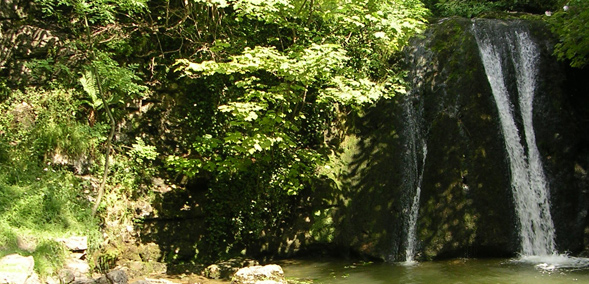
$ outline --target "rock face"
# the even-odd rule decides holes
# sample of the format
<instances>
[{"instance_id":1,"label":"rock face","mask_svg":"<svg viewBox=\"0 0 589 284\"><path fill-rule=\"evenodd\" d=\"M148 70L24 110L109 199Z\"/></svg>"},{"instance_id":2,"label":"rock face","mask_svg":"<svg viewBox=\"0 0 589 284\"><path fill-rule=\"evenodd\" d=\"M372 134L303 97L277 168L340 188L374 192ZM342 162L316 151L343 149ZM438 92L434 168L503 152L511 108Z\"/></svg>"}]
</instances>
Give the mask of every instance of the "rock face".
<instances>
[{"instance_id":1,"label":"rock face","mask_svg":"<svg viewBox=\"0 0 589 284\"><path fill-rule=\"evenodd\" d=\"M519 237L511 187L511 175L505 143L499 122L499 115L472 30L474 21L462 19L446 19L433 26L424 40L417 41L409 58L414 68L412 74L415 95L419 103L413 106L423 108L423 127L428 146L427 159L423 175L423 191L418 228L421 250L425 258L449 256L508 256L519 252ZM537 145L550 191L551 215L556 228L557 251L579 252L582 248L584 225L586 221L588 204L584 178L574 172L587 169L587 131L581 131L585 115L575 109L576 100L586 92L572 91L564 86L588 87L566 76L570 71L565 64L557 63L552 54L551 35L542 22L514 20L491 20L477 19L476 24L492 31L521 29L528 32L530 38L538 47L537 73L533 104L533 122ZM509 92L515 117L521 117L518 101L518 88L514 63L506 63L503 78ZM520 134L524 132L521 120L516 122ZM489 37L503 35L499 31Z\"/></svg>"},{"instance_id":2,"label":"rock face","mask_svg":"<svg viewBox=\"0 0 589 284\"><path fill-rule=\"evenodd\" d=\"M403 261L406 255L410 205L419 186L421 192L416 228L416 259L431 259L449 257L512 256L519 252L519 237L511 187L511 173L497 109L473 33L473 20L453 18L434 23L423 37L415 40L407 52L407 62L413 87L411 94L377 105L364 117L356 121L356 135L348 138L350 144L345 155L348 168L343 177L343 190L335 217L336 245L349 248L354 252L386 260ZM581 122L588 118L587 113L578 106L587 92L587 84L574 79L587 71L570 69L553 58L549 30L541 22L514 20L476 20L497 29L523 27L530 32L529 36L538 46L539 69L533 107L533 118L536 140L549 185L552 217L556 228L557 251L579 253L583 248L583 233L587 219L588 202L586 189L588 160L587 133ZM515 117L519 117L514 69L504 70L506 85L510 92Z\"/></svg>"},{"instance_id":3,"label":"rock face","mask_svg":"<svg viewBox=\"0 0 589 284\"><path fill-rule=\"evenodd\" d=\"M510 183L510 175L497 110L479 53L478 45L471 31L472 21L464 19L448 19L433 26L423 41L415 42L407 60L412 66L412 76L414 101L409 103L422 110L421 128L428 147L427 158L424 166L422 193L417 228L420 250L423 258L485 255L490 256L511 256L517 251L517 233L515 229L515 218Z\"/></svg>"},{"instance_id":4,"label":"rock face","mask_svg":"<svg viewBox=\"0 0 589 284\"><path fill-rule=\"evenodd\" d=\"M282 269L279 265L267 265L263 266L256 266L246 267L238 270L234 276L231 282L233 284L261 284L263 283L268 284L272 283L279 284L285 284L287 283L284 277L284 273Z\"/></svg>"},{"instance_id":5,"label":"rock face","mask_svg":"<svg viewBox=\"0 0 589 284\"><path fill-rule=\"evenodd\" d=\"M65 34L58 34L50 29L46 23L37 20L40 16L40 8L33 1L19 0L6 0L0 2L0 74L5 77L10 85L19 85L25 83L34 83L35 80L32 75L32 70L25 65L34 61L34 59L45 60L50 52L57 52L65 56L63 47L64 39L68 36Z\"/></svg>"}]
</instances>

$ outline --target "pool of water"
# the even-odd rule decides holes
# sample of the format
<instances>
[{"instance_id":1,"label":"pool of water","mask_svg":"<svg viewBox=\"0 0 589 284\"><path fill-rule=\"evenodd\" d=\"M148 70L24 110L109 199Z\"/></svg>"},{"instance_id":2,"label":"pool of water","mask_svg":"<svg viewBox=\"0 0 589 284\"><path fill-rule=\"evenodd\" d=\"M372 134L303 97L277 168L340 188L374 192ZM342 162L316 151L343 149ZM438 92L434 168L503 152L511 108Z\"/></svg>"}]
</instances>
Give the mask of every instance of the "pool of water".
<instances>
[{"instance_id":1,"label":"pool of water","mask_svg":"<svg viewBox=\"0 0 589 284\"><path fill-rule=\"evenodd\" d=\"M544 266L533 263L517 261L506 259L460 259L440 261L415 263L411 265L388 263L369 263L330 259L318 260L306 260L291 260L281 263L287 278L304 282L316 284L320 283L327 284L331 283L346 284L373 284L396 283L410 284L419 283L475 283L479 284L526 283L536 284L567 283L589 283L589 268L557 268Z\"/></svg>"}]
</instances>

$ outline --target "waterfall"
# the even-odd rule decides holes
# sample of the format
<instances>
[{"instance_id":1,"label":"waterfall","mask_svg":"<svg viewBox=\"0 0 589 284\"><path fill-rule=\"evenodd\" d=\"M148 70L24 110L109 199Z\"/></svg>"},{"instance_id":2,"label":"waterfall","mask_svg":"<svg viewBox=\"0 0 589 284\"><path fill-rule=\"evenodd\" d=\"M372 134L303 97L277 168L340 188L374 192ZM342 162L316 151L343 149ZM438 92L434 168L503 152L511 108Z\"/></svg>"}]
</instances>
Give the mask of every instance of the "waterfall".
<instances>
[{"instance_id":1,"label":"waterfall","mask_svg":"<svg viewBox=\"0 0 589 284\"><path fill-rule=\"evenodd\" d=\"M414 44L410 59L414 68L411 71L410 77L412 82L412 91L404 97L403 106L404 124L403 137L406 137L405 144L403 182L402 186L405 193L404 205L405 205L404 211L405 221L404 226L405 238L403 243L405 247L405 261L401 264L408 265L414 265L418 241L417 240L417 224L419 213L423 178L428 150L426 140L428 129L424 120L423 114L424 110L424 100L419 90L423 89L425 83L423 80L429 70L434 55L429 48L422 44Z\"/></svg>"},{"instance_id":2,"label":"waterfall","mask_svg":"<svg viewBox=\"0 0 589 284\"><path fill-rule=\"evenodd\" d=\"M484 23L474 22L473 28L485 70L497 107L509 161L511 174L511 183L516 211L519 221L522 256L548 256L556 254L555 245L555 232L549 205L549 190L544 174L539 152L536 143L532 119L534 94L536 87L536 83L538 60L538 49L535 43L528 37L528 32L519 27L501 28L495 26L487 27ZM516 123L516 119L507 86L505 68L514 67L523 135L522 139Z\"/></svg>"},{"instance_id":3,"label":"waterfall","mask_svg":"<svg viewBox=\"0 0 589 284\"><path fill-rule=\"evenodd\" d=\"M413 263L415 255L415 248L417 240L416 238L417 222L419 211L420 200L421 192L421 186L423 178L423 167L422 170L418 175L417 184L415 188L415 193L411 204L409 218L407 224L407 244L405 256L405 263ZM426 166L425 165L425 161L427 156L427 145L424 140L422 143L423 153L422 167ZM415 162L417 166L417 161L415 161Z\"/></svg>"},{"instance_id":4,"label":"waterfall","mask_svg":"<svg viewBox=\"0 0 589 284\"><path fill-rule=\"evenodd\" d=\"M414 198L410 198L407 203L410 206L406 208L407 217L405 226L406 236L405 259L405 264L411 264L415 263L414 259L417 241L417 223L419 212L420 199L423 176L427 154L427 145L422 133L421 105L416 110L411 101L415 99L413 95L409 95L406 99L405 104L405 110L407 117L407 148L406 157L407 165L404 176L405 180L405 189L410 197L412 193ZM421 165L419 157L421 149Z\"/></svg>"}]
</instances>

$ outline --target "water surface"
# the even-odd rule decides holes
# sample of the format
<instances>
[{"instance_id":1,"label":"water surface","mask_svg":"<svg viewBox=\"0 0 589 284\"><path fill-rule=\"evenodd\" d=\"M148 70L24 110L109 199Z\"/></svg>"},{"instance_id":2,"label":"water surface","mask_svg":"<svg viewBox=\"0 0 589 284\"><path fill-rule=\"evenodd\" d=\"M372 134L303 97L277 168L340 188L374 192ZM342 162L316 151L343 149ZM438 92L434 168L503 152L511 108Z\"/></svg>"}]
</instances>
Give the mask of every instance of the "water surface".
<instances>
[{"instance_id":1,"label":"water surface","mask_svg":"<svg viewBox=\"0 0 589 284\"><path fill-rule=\"evenodd\" d=\"M444 261L424 262L409 265L385 263L368 263L328 259L323 260L292 260L281 263L287 278L315 284L322 283L327 284L331 283L346 284L370 284L401 283L405 284L422 283L478 283L482 284L523 283L537 284L568 283L589 283L589 269L562 269L546 270L533 264L518 262L506 259L460 259Z\"/></svg>"}]
</instances>

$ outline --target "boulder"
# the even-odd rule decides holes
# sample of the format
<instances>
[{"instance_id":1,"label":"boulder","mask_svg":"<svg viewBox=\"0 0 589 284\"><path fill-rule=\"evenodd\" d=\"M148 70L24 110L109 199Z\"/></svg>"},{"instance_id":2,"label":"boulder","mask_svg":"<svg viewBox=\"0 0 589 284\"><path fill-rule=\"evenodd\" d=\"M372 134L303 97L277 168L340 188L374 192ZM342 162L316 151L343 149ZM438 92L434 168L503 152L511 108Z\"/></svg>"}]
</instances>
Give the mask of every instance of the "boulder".
<instances>
[{"instance_id":1,"label":"boulder","mask_svg":"<svg viewBox=\"0 0 589 284\"><path fill-rule=\"evenodd\" d=\"M60 238L55 240L59 242L63 243L65 247L71 251L84 251L88 249L88 244L87 237L85 236L71 236L73 237L65 238Z\"/></svg>"},{"instance_id":2,"label":"boulder","mask_svg":"<svg viewBox=\"0 0 589 284\"><path fill-rule=\"evenodd\" d=\"M231 284L268 284L272 283L277 284L286 284L286 282L282 268L278 265L273 264L273 265L258 266L254 266L242 268L237 271L232 280Z\"/></svg>"},{"instance_id":3,"label":"boulder","mask_svg":"<svg viewBox=\"0 0 589 284\"><path fill-rule=\"evenodd\" d=\"M113 270L102 276L94 281L97 284L127 284L128 282L128 277L125 271L121 270Z\"/></svg>"},{"instance_id":4,"label":"boulder","mask_svg":"<svg viewBox=\"0 0 589 284\"><path fill-rule=\"evenodd\" d=\"M257 261L249 259L236 258L210 265L204 269L203 274L206 277L210 279L228 279L233 275L241 268L259 265Z\"/></svg>"},{"instance_id":5,"label":"boulder","mask_svg":"<svg viewBox=\"0 0 589 284\"><path fill-rule=\"evenodd\" d=\"M61 283L70 283L74 281L74 280L78 280L83 281L88 280L88 276L90 275L90 269L88 264L86 260L79 259L71 257L66 260L64 267L58 272L59 279Z\"/></svg>"},{"instance_id":6,"label":"boulder","mask_svg":"<svg viewBox=\"0 0 589 284\"><path fill-rule=\"evenodd\" d=\"M212 264L205 268L204 272L203 270L203 275L206 277L210 279L220 279L221 277L221 270L218 264Z\"/></svg>"},{"instance_id":7,"label":"boulder","mask_svg":"<svg viewBox=\"0 0 589 284\"><path fill-rule=\"evenodd\" d=\"M40 283L39 279L37 275L34 271L34 258L31 256L26 257L16 254L12 254L4 257L0 260L0 284L35 284Z\"/></svg>"}]
</instances>

